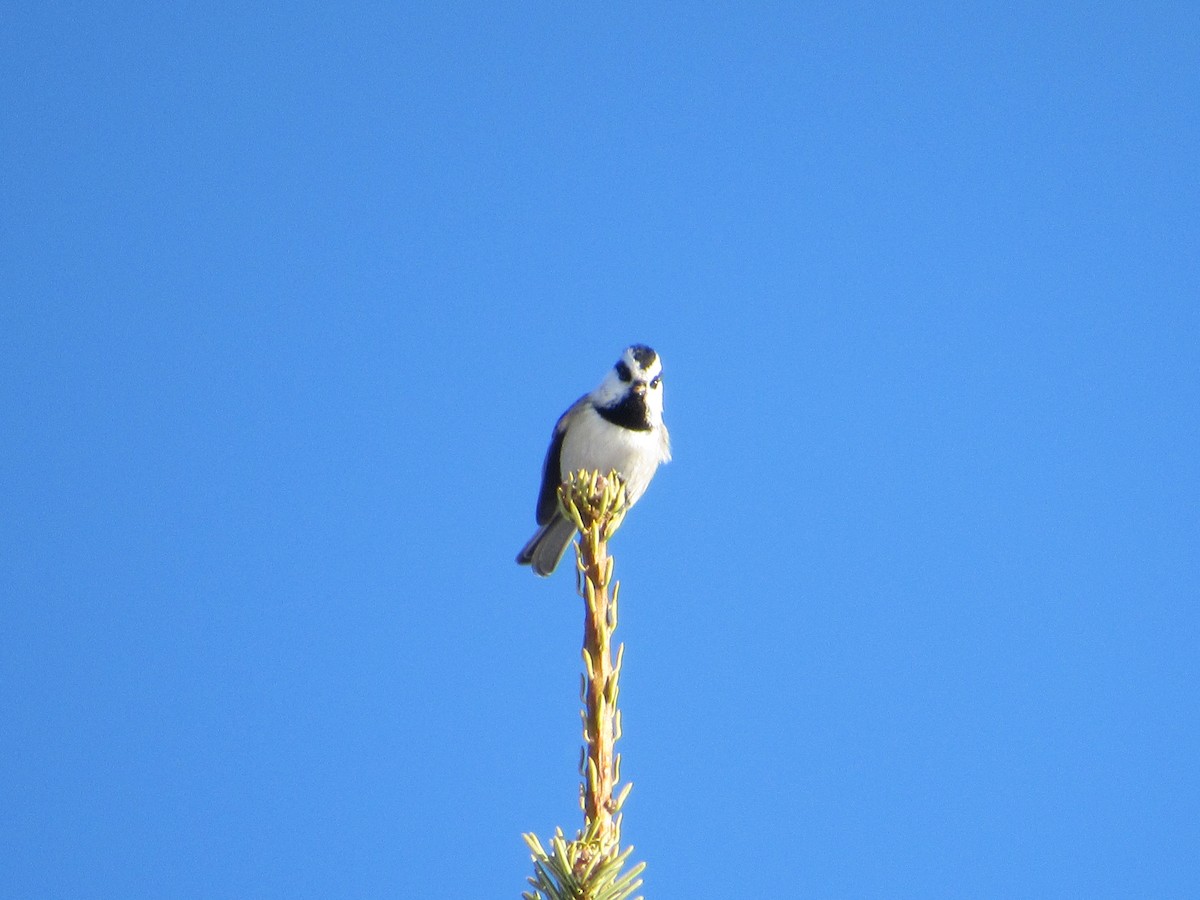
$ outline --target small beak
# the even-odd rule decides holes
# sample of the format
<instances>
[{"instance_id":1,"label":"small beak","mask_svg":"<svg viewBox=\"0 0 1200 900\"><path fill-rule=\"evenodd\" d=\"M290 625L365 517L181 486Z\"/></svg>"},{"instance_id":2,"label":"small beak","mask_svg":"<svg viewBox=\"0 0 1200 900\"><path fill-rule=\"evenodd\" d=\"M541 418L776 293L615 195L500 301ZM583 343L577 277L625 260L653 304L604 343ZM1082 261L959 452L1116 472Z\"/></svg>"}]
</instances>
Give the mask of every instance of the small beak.
<instances>
[{"instance_id":1,"label":"small beak","mask_svg":"<svg viewBox=\"0 0 1200 900\"><path fill-rule=\"evenodd\" d=\"M635 381L631 388L634 393L639 396L644 396L647 389L647 384L643 381Z\"/></svg>"}]
</instances>

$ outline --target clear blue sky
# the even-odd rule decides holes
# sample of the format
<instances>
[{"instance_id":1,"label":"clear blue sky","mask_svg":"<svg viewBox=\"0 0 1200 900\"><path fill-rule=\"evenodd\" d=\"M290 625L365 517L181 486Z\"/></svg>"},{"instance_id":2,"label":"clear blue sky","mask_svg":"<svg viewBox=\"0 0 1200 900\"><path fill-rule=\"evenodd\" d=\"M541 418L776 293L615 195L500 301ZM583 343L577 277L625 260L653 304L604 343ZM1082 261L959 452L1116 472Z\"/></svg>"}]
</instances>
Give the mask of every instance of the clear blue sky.
<instances>
[{"instance_id":1,"label":"clear blue sky","mask_svg":"<svg viewBox=\"0 0 1200 900\"><path fill-rule=\"evenodd\" d=\"M40 4L9 6L0 32L0 833L3 897L517 897L531 866L519 833L576 827L580 608L569 570L541 582L512 561L531 530L541 460L554 419L636 340L663 355L675 454L613 543L623 597L626 824L652 900L743 897L1180 897L1200 895L1200 26L1194 4L615 4L302 4Z\"/></svg>"}]
</instances>

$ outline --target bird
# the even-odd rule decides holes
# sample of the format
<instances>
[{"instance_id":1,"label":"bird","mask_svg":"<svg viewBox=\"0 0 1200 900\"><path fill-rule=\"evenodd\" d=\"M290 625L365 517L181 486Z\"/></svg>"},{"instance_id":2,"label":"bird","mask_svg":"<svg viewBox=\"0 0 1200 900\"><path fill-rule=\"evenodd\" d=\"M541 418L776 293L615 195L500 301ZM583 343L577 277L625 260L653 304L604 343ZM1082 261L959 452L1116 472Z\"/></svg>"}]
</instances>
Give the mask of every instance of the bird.
<instances>
[{"instance_id":1,"label":"bird","mask_svg":"<svg viewBox=\"0 0 1200 900\"><path fill-rule=\"evenodd\" d=\"M596 389L577 400L556 422L543 465L542 480L536 508L536 522L540 526L515 559L519 565L530 565L537 576L551 575L576 532L575 525L559 506L557 490L568 475L580 470L618 473L625 485L627 507L632 507L646 490L660 463L671 460L669 433L663 421L663 394L662 362L657 353L645 344L634 344L627 347Z\"/></svg>"}]
</instances>

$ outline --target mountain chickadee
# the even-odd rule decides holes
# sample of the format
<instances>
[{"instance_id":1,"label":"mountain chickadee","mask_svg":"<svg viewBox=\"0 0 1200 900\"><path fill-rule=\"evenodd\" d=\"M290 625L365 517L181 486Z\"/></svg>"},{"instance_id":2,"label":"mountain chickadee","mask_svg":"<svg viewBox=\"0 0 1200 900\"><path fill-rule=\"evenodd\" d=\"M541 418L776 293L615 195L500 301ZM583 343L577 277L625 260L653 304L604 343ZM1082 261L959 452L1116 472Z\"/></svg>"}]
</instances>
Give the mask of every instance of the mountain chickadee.
<instances>
[{"instance_id":1,"label":"mountain chickadee","mask_svg":"<svg viewBox=\"0 0 1200 900\"><path fill-rule=\"evenodd\" d=\"M537 576L551 575L575 533L574 523L560 510L556 492L564 478L580 469L605 474L614 469L624 480L628 507L643 495L659 464L671 459L668 431L662 419L663 403L662 364L656 352L646 345L634 344L626 349L598 387L571 406L556 422L544 463L542 481L536 509L536 520L540 527L515 559L521 565L531 565Z\"/></svg>"}]
</instances>

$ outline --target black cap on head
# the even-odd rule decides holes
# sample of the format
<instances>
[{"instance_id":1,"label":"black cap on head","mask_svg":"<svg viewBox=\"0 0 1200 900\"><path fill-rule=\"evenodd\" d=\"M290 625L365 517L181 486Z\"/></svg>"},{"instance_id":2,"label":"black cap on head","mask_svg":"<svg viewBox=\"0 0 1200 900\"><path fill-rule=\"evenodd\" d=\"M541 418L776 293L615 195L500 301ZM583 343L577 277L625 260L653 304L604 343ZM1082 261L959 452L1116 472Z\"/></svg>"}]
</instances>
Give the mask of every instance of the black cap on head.
<instances>
[{"instance_id":1,"label":"black cap on head","mask_svg":"<svg viewBox=\"0 0 1200 900\"><path fill-rule=\"evenodd\" d=\"M655 351L649 347L643 344L636 344L629 347L629 351L642 369L647 369L657 359L657 355Z\"/></svg>"}]
</instances>

